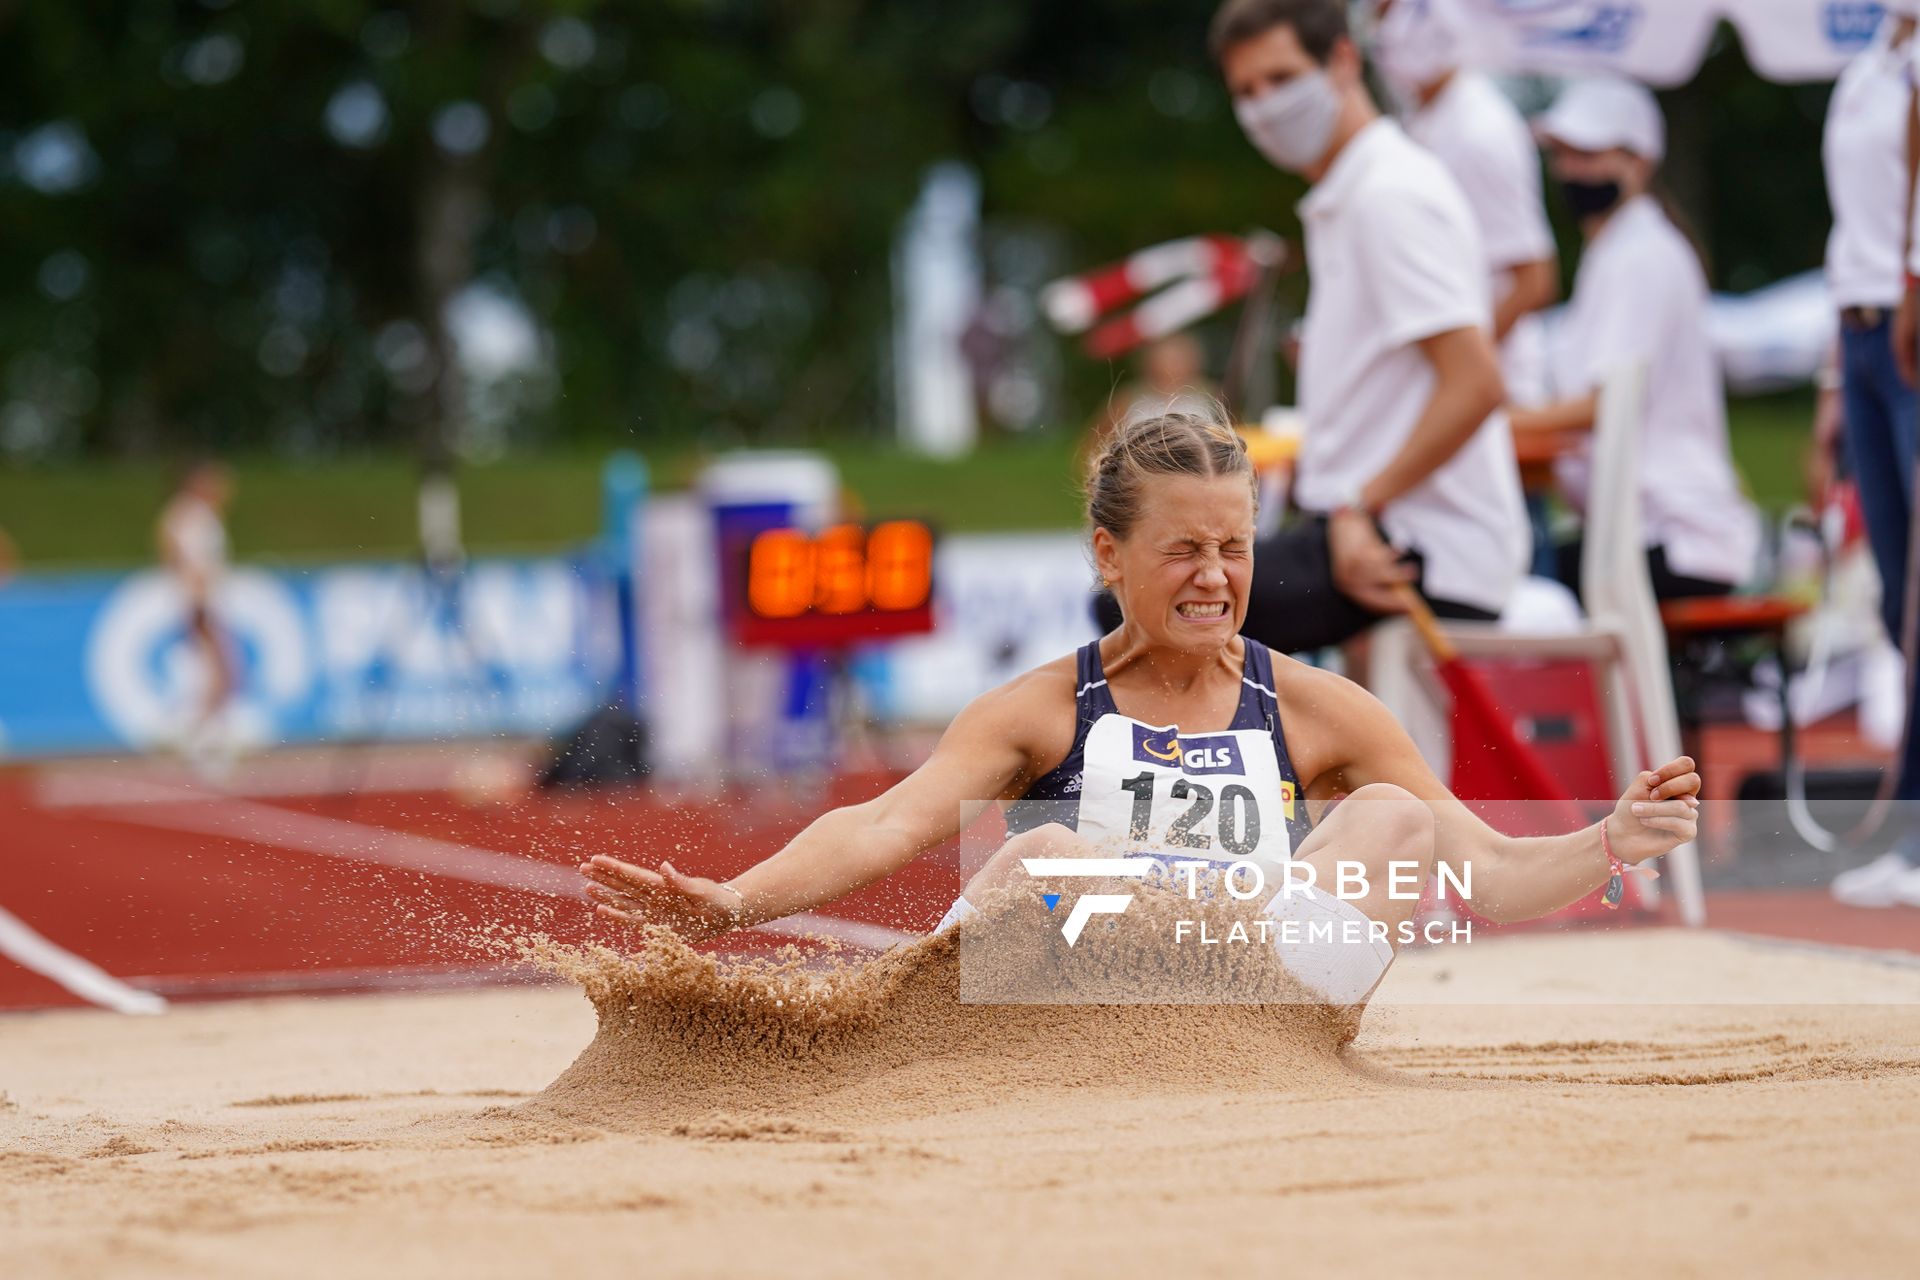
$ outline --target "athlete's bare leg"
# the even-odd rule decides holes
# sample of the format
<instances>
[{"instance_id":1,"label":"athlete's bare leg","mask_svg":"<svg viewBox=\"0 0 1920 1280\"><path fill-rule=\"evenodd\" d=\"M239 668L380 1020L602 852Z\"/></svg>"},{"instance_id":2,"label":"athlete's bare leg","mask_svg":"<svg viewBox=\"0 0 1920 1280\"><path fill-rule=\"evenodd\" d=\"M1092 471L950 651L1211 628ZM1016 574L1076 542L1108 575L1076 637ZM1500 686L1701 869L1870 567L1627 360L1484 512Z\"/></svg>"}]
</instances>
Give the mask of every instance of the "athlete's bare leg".
<instances>
[{"instance_id":1,"label":"athlete's bare leg","mask_svg":"<svg viewBox=\"0 0 1920 1280\"><path fill-rule=\"evenodd\" d=\"M1021 864L1021 859L1042 857L1059 858L1092 857L1096 852L1093 846L1071 829L1061 824L1049 823L1012 837L995 853L967 883L962 895L972 900L989 890L1015 884L1031 883L1032 879Z\"/></svg>"},{"instance_id":2,"label":"athlete's bare leg","mask_svg":"<svg viewBox=\"0 0 1920 1280\"><path fill-rule=\"evenodd\" d=\"M1386 923L1389 942L1397 938L1402 923L1410 919L1418 905L1419 890L1425 886L1435 860L1435 818L1429 806L1404 789L1387 783L1360 787L1335 806L1294 853L1294 859L1314 865L1317 887L1350 903L1373 920ZM1362 864L1367 892L1350 895L1340 893L1337 863ZM1400 885L1393 884L1391 864L1398 864ZM1390 897L1395 888L1404 895L1410 881L1413 896Z\"/></svg>"}]
</instances>

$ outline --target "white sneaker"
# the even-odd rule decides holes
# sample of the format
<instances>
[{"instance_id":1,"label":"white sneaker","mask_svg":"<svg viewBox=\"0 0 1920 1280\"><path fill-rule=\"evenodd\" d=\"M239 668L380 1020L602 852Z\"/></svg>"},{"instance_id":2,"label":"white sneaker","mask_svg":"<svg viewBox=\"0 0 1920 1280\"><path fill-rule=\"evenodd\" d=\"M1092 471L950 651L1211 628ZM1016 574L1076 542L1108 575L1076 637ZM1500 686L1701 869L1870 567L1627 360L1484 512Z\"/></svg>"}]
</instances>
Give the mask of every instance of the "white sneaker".
<instances>
[{"instance_id":1,"label":"white sneaker","mask_svg":"<svg viewBox=\"0 0 1920 1280\"><path fill-rule=\"evenodd\" d=\"M1896 899L1901 905L1912 907L1920 907L1920 868L1915 868L1896 880L1893 886L1893 892Z\"/></svg>"},{"instance_id":2,"label":"white sneaker","mask_svg":"<svg viewBox=\"0 0 1920 1280\"><path fill-rule=\"evenodd\" d=\"M1843 904L1856 907L1881 908L1898 905L1907 900L1903 895L1908 880L1913 882L1911 890L1920 899L1920 872L1899 853L1889 852L1867 864L1842 873L1832 881L1830 888L1833 897Z\"/></svg>"}]
</instances>

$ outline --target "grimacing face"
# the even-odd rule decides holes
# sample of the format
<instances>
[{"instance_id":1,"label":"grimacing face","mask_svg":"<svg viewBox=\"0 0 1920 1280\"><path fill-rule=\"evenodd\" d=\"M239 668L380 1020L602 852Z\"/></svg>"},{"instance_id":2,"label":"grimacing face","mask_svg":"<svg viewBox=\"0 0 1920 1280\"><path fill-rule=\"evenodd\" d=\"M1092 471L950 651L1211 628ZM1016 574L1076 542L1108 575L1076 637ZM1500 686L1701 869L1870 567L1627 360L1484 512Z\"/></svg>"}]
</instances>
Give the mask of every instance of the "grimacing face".
<instances>
[{"instance_id":1,"label":"grimacing face","mask_svg":"<svg viewBox=\"0 0 1920 1280\"><path fill-rule=\"evenodd\" d=\"M1105 529L1095 529L1093 540L1097 566L1121 605L1126 619L1151 645L1183 651L1205 651L1221 648L1237 634L1245 618L1253 559L1255 504L1248 477L1168 475L1147 478L1142 496L1142 516L1124 540Z\"/></svg>"}]
</instances>

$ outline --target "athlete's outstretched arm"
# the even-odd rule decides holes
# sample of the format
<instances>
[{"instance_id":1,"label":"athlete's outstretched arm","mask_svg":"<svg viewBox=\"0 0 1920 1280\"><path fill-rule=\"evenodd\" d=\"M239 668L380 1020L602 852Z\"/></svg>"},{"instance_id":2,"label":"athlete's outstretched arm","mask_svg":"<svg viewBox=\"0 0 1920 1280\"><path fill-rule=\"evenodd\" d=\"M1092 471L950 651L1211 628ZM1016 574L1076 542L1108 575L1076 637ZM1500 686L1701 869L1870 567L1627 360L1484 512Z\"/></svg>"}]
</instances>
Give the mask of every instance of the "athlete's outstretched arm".
<instances>
[{"instance_id":1,"label":"athlete's outstretched arm","mask_svg":"<svg viewBox=\"0 0 1920 1280\"><path fill-rule=\"evenodd\" d=\"M601 916L631 924L656 922L670 925L693 941L821 906L887 875L960 832L963 805L1005 796L1029 765L1034 724L1048 720L1042 709L1050 707L1032 674L980 696L954 720L925 764L875 799L830 811L817 819L778 852L725 884L683 874L664 861L657 871L600 855L580 867Z\"/></svg>"},{"instance_id":2,"label":"athlete's outstretched arm","mask_svg":"<svg viewBox=\"0 0 1920 1280\"><path fill-rule=\"evenodd\" d=\"M1480 915L1499 922L1532 919L1566 906L1607 882L1609 870L1597 823L1563 835L1544 837L1511 837L1489 827L1436 778L1405 731L1378 700L1354 683L1327 675L1325 712L1345 727L1345 759L1335 764L1341 791L1352 791L1369 783L1393 783L1428 803L1435 817L1435 852L1471 890L1470 903ZM1637 776L1605 820L1613 852L1625 863L1637 864L1671 851L1696 837L1700 781L1691 758L1683 757Z\"/></svg>"}]
</instances>

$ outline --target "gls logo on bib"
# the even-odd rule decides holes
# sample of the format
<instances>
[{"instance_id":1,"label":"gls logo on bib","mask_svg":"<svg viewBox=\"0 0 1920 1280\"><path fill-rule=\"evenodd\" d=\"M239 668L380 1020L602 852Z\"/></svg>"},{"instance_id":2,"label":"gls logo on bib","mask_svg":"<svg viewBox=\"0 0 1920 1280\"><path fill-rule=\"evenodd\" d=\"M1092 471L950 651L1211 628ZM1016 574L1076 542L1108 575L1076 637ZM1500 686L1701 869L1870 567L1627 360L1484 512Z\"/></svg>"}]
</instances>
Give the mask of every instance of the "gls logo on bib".
<instances>
[{"instance_id":1,"label":"gls logo on bib","mask_svg":"<svg viewBox=\"0 0 1920 1280\"><path fill-rule=\"evenodd\" d=\"M1189 775L1229 773L1244 775L1245 771L1234 736L1230 734L1184 738L1171 729L1153 729L1136 723L1133 727L1133 756L1136 761L1180 768Z\"/></svg>"}]
</instances>

